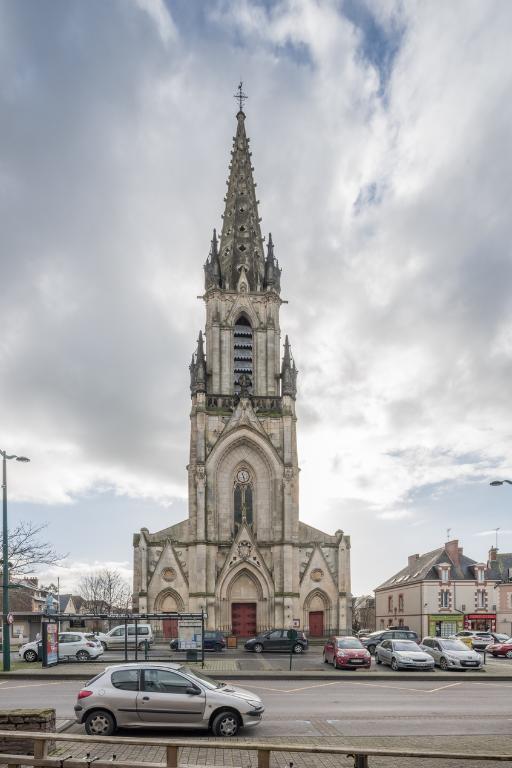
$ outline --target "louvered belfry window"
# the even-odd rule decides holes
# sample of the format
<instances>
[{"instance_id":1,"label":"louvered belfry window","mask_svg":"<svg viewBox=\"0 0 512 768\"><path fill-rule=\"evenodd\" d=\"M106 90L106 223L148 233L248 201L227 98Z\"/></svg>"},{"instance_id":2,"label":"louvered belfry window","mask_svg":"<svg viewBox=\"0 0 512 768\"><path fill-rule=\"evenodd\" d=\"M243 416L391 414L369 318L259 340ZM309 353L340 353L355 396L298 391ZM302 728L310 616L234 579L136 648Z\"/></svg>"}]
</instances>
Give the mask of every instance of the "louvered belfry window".
<instances>
[{"instance_id":1,"label":"louvered belfry window","mask_svg":"<svg viewBox=\"0 0 512 768\"><path fill-rule=\"evenodd\" d=\"M237 395L240 391L239 378L243 373L250 378L252 383L253 373L253 335L252 328L248 320L242 315L237 321L234 328L234 390Z\"/></svg>"}]
</instances>

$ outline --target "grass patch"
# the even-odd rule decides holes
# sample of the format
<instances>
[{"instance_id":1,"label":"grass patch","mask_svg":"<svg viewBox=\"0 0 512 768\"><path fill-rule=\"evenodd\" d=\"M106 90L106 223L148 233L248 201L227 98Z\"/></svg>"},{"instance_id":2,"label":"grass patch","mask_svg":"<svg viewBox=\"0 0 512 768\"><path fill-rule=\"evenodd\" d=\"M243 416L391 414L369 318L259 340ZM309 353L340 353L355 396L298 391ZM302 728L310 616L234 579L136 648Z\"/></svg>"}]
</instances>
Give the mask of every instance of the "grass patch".
<instances>
[{"instance_id":1,"label":"grass patch","mask_svg":"<svg viewBox=\"0 0 512 768\"><path fill-rule=\"evenodd\" d=\"M33 664L29 664L23 661L11 661L11 671L34 669L41 669L41 663L37 662ZM0 660L0 671L3 671L3 661Z\"/></svg>"}]
</instances>

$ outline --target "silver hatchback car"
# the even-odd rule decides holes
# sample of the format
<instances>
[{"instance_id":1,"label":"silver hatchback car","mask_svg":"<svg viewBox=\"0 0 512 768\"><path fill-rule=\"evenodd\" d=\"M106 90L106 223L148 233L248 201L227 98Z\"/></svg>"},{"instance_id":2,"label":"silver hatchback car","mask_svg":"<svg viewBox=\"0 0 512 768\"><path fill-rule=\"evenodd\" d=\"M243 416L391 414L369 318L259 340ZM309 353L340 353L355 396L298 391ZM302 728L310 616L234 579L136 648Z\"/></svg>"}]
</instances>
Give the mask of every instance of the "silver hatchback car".
<instances>
[{"instance_id":1,"label":"silver hatchback car","mask_svg":"<svg viewBox=\"0 0 512 768\"><path fill-rule=\"evenodd\" d=\"M210 729L215 736L227 737L236 735L241 727L257 725L261 720L264 709L261 699L247 690L211 679L197 670L178 664L160 664L136 663L107 667L105 671L88 682L78 694L75 710L77 722L85 725L88 735L111 736L117 728L199 728Z\"/></svg>"}]
</instances>

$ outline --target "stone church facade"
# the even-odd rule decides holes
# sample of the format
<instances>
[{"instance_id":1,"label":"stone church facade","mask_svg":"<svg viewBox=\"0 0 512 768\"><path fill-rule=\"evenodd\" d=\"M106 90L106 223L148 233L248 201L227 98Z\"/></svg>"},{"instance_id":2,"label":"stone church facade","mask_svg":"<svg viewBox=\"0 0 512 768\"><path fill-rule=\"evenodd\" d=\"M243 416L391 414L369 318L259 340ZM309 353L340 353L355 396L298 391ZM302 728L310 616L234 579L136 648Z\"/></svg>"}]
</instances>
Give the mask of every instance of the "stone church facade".
<instances>
[{"instance_id":1,"label":"stone church facade","mask_svg":"<svg viewBox=\"0 0 512 768\"><path fill-rule=\"evenodd\" d=\"M240 110L231 154L230 169L220 243L214 230L205 268L205 337L201 331L190 366L191 410L190 454L188 468L189 518L153 534L146 527L134 536L134 606L139 612L206 611L208 627L246 636L267 628L297 626L313 635L351 630L350 538L340 530L330 535L299 521L299 475L295 409L297 372L287 336L281 358L280 306L281 273L270 234L264 251L249 145L245 130L245 114ZM175 628L164 624L164 635Z\"/></svg>"}]
</instances>

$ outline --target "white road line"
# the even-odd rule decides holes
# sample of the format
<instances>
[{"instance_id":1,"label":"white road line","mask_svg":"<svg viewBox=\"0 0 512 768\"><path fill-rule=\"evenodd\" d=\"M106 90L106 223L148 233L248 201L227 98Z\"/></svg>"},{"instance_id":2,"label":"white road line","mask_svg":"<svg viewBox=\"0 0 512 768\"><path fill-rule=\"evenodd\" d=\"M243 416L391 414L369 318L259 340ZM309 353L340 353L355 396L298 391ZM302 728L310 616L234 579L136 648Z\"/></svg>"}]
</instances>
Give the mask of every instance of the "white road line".
<instances>
[{"instance_id":1,"label":"white road line","mask_svg":"<svg viewBox=\"0 0 512 768\"><path fill-rule=\"evenodd\" d=\"M46 681L41 683L31 683L9 686L1 690L11 690L23 688L34 687L38 687L52 685L61 685L62 683L68 681L60 681L54 682L50 681Z\"/></svg>"},{"instance_id":2,"label":"white road line","mask_svg":"<svg viewBox=\"0 0 512 768\"><path fill-rule=\"evenodd\" d=\"M420 689L412 687L378 683L351 681L339 681L337 680L332 682L298 687L291 689L283 689L263 686L251 685L251 688L262 690L278 694L287 694L329 686L336 685L341 685L345 686L350 685L357 686L382 688L394 690L402 690L410 692L418 692L426 694L430 694L436 692L461 685L463 681L448 684L431 689Z\"/></svg>"}]
</instances>

